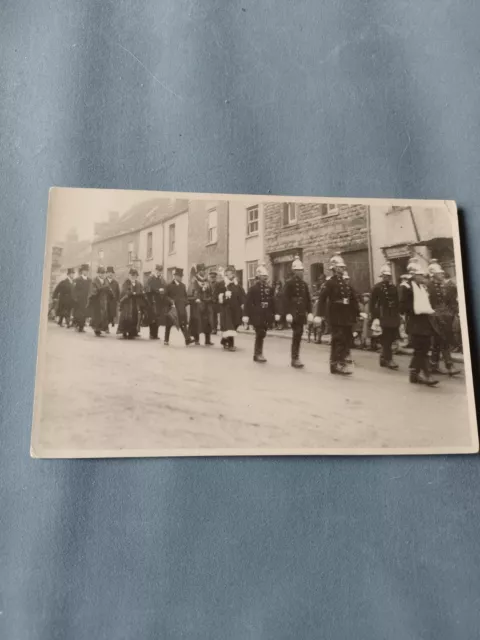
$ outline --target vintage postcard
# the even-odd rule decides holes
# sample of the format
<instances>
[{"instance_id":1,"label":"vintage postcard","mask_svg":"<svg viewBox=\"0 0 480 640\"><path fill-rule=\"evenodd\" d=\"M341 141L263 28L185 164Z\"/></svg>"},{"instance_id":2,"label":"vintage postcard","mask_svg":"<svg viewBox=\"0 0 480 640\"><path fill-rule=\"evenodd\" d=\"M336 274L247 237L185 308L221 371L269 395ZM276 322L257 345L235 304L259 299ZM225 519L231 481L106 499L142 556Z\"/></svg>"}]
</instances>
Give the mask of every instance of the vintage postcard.
<instances>
[{"instance_id":1,"label":"vintage postcard","mask_svg":"<svg viewBox=\"0 0 480 640\"><path fill-rule=\"evenodd\" d=\"M37 458L78 458L160 456L319 455L477 453L479 448L457 210L454 202L233 195L52 188L49 201L31 452Z\"/></svg>"}]
</instances>

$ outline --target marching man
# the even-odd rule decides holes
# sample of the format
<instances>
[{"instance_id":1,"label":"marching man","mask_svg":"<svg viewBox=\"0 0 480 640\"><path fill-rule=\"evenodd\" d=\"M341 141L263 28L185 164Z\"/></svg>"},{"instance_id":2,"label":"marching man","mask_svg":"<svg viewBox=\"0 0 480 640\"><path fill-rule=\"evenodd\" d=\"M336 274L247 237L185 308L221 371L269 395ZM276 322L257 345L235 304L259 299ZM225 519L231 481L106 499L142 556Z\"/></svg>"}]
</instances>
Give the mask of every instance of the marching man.
<instances>
[{"instance_id":1,"label":"marching man","mask_svg":"<svg viewBox=\"0 0 480 640\"><path fill-rule=\"evenodd\" d=\"M189 289L190 311L190 333L193 337L196 345L200 345L200 334L203 333L205 337L205 346L214 346L211 340L212 326L212 317L213 289L206 277L206 268L204 264L197 264L195 268L196 272Z\"/></svg>"},{"instance_id":2,"label":"marching man","mask_svg":"<svg viewBox=\"0 0 480 640\"><path fill-rule=\"evenodd\" d=\"M373 288L370 304L370 312L372 319L372 332L377 332L381 329L381 335L380 339L382 348L380 358L380 366L395 370L398 369L398 365L393 361L392 346L398 335L401 320L400 316L399 301L399 297L397 288L392 282L392 275L390 266L386 264L380 270L381 281L376 284Z\"/></svg>"},{"instance_id":3,"label":"marching man","mask_svg":"<svg viewBox=\"0 0 480 640\"><path fill-rule=\"evenodd\" d=\"M175 326L175 320L179 323L177 327L181 330L185 340L185 345L188 346L195 341L190 335L187 322L187 307L189 302L186 287L183 281L183 268L175 268L173 274L173 280L168 284L166 292L168 298L174 302L176 320L169 312L167 315L164 338L165 347L169 345L170 334L172 326Z\"/></svg>"},{"instance_id":4,"label":"marching man","mask_svg":"<svg viewBox=\"0 0 480 640\"><path fill-rule=\"evenodd\" d=\"M62 327L63 319L65 319L66 327L70 327L72 311L74 304L74 286L73 282L74 268L68 268L66 277L58 283L53 293L53 299L58 301L57 307L58 325Z\"/></svg>"},{"instance_id":5,"label":"marching man","mask_svg":"<svg viewBox=\"0 0 480 640\"><path fill-rule=\"evenodd\" d=\"M263 354L263 345L267 330L272 323L274 315L274 293L273 289L268 283L268 272L264 265L260 265L256 270L257 281L249 290L247 294L245 308L245 315L242 319L245 326L251 323L256 332L253 361L260 363L266 363L267 361Z\"/></svg>"},{"instance_id":6,"label":"marching man","mask_svg":"<svg viewBox=\"0 0 480 640\"><path fill-rule=\"evenodd\" d=\"M352 372L347 366L352 340L352 328L359 314L357 296L348 281L343 278L346 265L341 255L337 253L330 259L331 278L326 282L325 287L321 293L315 323L321 325L322 319L326 317L331 328L331 336L330 373L349 376Z\"/></svg>"},{"instance_id":7,"label":"marching man","mask_svg":"<svg viewBox=\"0 0 480 640\"><path fill-rule=\"evenodd\" d=\"M400 310L407 315L407 332L410 336L414 352L410 365L410 382L414 384L422 384L432 387L438 385L438 380L432 379L430 374L429 351L434 331L434 326L432 322L434 311L430 303L428 289L426 285L426 271L423 266L415 261L410 261L408 268L411 278L410 282L404 282L400 288Z\"/></svg>"},{"instance_id":8,"label":"marching man","mask_svg":"<svg viewBox=\"0 0 480 640\"><path fill-rule=\"evenodd\" d=\"M304 281L304 266L297 255L292 265L293 277L287 281L284 287L284 300L286 316L286 321L292 328L291 366L295 368L303 368L304 366L299 357L301 341L305 324L313 321L312 306L310 294L307 284Z\"/></svg>"},{"instance_id":9,"label":"marching man","mask_svg":"<svg viewBox=\"0 0 480 640\"><path fill-rule=\"evenodd\" d=\"M235 267L230 265L225 270L223 282L219 283L217 291L220 308L220 320L222 335L221 344L226 351L234 352L236 349L234 342L238 328L242 322L242 313L243 291L239 285L235 283Z\"/></svg>"},{"instance_id":10,"label":"marching man","mask_svg":"<svg viewBox=\"0 0 480 640\"><path fill-rule=\"evenodd\" d=\"M439 374L447 374L451 377L460 374L460 370L454 368L451 353L451 346L453 339L453 322L456 310L457 302L457 294L456 287L452 284L445 284L445 273L437 260L431 259L428 269L430 280L428 287L431 305L435 312L432 321L436 329L433 340L431 358L432 372ZM442 354L446 370L442 369L440 365L440 356Z\"/></svg>"}]
</instances>

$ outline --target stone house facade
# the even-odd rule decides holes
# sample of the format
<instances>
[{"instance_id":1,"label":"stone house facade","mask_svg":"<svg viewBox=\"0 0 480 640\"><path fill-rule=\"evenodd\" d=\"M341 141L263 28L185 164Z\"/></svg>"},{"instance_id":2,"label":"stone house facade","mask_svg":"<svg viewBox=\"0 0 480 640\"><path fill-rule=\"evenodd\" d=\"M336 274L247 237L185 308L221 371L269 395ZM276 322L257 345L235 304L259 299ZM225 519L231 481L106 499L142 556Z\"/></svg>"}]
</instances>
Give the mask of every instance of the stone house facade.
<instances>
[{"instance_id":1,"label":"stone house facade","mask_svg":"<svg viewBox=\"0 0 480 640\"><path fill-rule=\"evenodd\" d=\"M333 253L340 252L345 260L352 284L358 293L369 291L371 287L371 275L368 233L369 217L369 207L364 205L281 202L264 203L264 236L265 258L274 282L283 282L289 277L293 260L297 254L305 265L305 279L310 286L316 284L322 274L329 275L328 263Z\"/></svg>"}]
</instances>

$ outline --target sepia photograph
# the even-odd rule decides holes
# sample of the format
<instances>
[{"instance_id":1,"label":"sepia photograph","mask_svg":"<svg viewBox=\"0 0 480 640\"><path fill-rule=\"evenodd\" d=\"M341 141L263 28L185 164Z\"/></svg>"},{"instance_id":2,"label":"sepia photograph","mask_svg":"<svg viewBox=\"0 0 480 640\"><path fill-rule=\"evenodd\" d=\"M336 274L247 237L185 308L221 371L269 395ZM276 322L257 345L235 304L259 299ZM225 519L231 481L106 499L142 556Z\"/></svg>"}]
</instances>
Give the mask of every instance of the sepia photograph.
<instances>
[{"instance_id":1,"label":"sepia photograph","mask_svg":"<svg viewBox=\"0 0 480 640\"><path fill-rule=\"evenodd\" d=\"M203 194L64 188L50 189L32 434L31 456L41 458L82 458L158 456L315 455L363 455L477 453L479 447L457 208L454 202Z\"/></svg>"}]
</instances>

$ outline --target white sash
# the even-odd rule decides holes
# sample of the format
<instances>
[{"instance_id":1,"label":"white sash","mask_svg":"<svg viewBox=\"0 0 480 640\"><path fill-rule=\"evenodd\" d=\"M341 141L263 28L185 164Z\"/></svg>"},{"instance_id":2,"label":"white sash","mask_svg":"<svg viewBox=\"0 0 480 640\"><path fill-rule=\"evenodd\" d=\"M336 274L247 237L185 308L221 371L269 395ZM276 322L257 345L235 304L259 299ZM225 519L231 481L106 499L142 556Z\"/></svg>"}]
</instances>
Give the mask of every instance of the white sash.
<instances>
[{"instance_id":1,"label":"white sash","mask_svg":"<svg viewBox=\"0 0 480 640\"><path fill-rule=\"evenodd\" d=\"M414 311L415 315L419 315L426 314L430 315L434 314L434 310L432 308L430 303L428 291L424 285L419 285L412 280L412 286L414 307Z\"/></svg>"}]
</instances>

